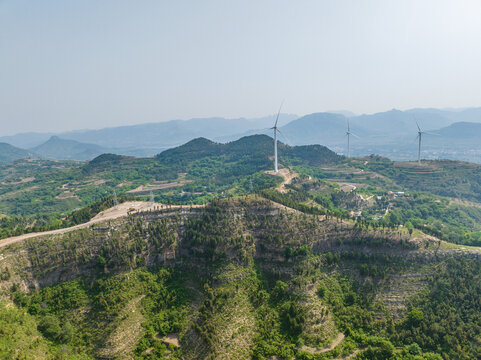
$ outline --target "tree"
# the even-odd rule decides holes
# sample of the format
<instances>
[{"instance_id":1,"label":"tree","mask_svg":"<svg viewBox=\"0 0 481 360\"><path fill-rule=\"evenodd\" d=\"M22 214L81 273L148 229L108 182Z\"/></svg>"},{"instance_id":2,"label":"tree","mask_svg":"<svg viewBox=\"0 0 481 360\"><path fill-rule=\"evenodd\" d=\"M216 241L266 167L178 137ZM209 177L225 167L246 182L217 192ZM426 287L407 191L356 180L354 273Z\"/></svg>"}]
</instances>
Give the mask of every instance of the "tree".
<instances>
[{"instance_id":1,"label":"tree","mask_svg":"<svg viewBox=\"0 0 481 360\"><path fill-rule=\"evenodd\" d=\"M410 235L412 235L414 227L413 224L409 221L405 223L404 226L408 231Z\"/></svg>"},{"instance_id":2,"label":"tree","mask_svg":"<svg viewBox=\"0 0 481 360\"><path fill-rule=\"evenodd\" d=\"M47 316L43 317L38 325L38 330L47 338L51 340L58 340L62 332L58 318L52 315L45 315Z\"/></svg>"},{"instance_id":3,"label":"tree","mask_svg":"<svg viewBox=\"0 0 481 360\"><path fill-rule=\"evenodd\" d=\"M283 298L286 293L288 288L288 284L280 280L278 280L273 290L274 295L278 298Z\"/></svg>"},{"instance_id":4,"label":"tree","mask_svg":"<svg viewBox=\"0 0 481 360\"><path fill-rule=\"evenodd\" d=\"M414 355L422 355L422 350L420 346L416 343L412 343L412 344L405 347L405 351L407 354Z\"/></svg>"},{"instance_id":5,"label":"tree","mask_svg":"<svg viewBox=\"0 0 481 360\"><path fill-rule=\"evenodd\" d=\"M408 312L407 319L407 323L412 326L418 326L423 319L424 319L424 315L422 311L421 310L417 308L413 308Z\"/></svg>"},{"instance_id":6,"label":"tree","mask_svg":"<svg viewBox=\"0 0 481 360\"><path fill-rule=\"evenodd\" d=\"M66 321L61 330L60 339L62 342L63 343L69 343L72 341L74 334L74 329L70 322L68 321Z\"/></svg>"}]
</instances>

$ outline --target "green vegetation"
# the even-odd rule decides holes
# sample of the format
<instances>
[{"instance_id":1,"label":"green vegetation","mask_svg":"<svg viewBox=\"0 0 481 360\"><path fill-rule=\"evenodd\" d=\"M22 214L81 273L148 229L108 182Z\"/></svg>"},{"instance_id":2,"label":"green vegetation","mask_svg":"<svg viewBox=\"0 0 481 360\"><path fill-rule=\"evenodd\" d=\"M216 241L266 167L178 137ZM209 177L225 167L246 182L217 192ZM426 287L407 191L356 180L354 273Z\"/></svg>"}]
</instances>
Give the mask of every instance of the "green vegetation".
<instances>
[{"instance_id":1,"label":"green vegetation","mask_svg":"<svg viewBox=\"0 0 481 360\"><path fill-rule=\"evenodd\" d=\"M151 184L158 185L160 189L155 191L157 200L168 201L179 203L205 203L216 197L225 197L244 194L257 190L273 186L278 183L278 179L262 173L271 167L271 156L272 139L266 136L250 136L228 144L216 144L204 139L194 140L180 147L163 152L155 158L136 158L107 154L102 155L87 163L60 161L22 160L10 164L0 165L0 212L6 215L16 215L25 216L42 214L51 215L67 214L74 209L89 205L107 196L111 196L114 190L120 195L141 185ZM318 146L293 148L282 145L279 150L286 164L323 164L339 162L341 158L326 148ZM170 182L177 182L171 187L161 187Z\"/></svg>"},{"instance_id":2,"label":"green vegetation","mask_svg":"<svg viewBox=\"0 0 481 360\"><path fill-rule=\"evenodd\" d=\"M179 331L186 316L190 297L179 281L183 276L172 270L161 269L149 271L139 269L125 274L105 277L95 280L80 279L45 288L28 296L21 292L14 293L13 298L17 307L27 311L28 315L22 315L29 318L31 331L36 328L43 336L45 346L52 355L62 353L70 359L73 354L83 359L101 356L115 357L122 345L112 336L123 323L130 314L122 311L137 299L140 301L140 308L135 308L130 312L138 312L138 319L143 323L132 323L129 328L124 329L127 338L140 335L127 351L135 353L135 359L163 358L165 352L170 352L168 347L162 343L162 338L169 333ZM147 357L146 350L150 350Z\"/></svg>"},{"instance_id":3,"label":"green vegetation","mask_svg":"<svg viewBox=\"0 0 481 360\"><path fill-rule=\"evenodd\" d=\"M3 291L14 303L9 309L29 318L31 331L37 331L40 339L35 348L6 339L5 349L14 349L24 356L30 351L43 351L41 358L60 356L67 358L123 358L129 354L136 359L189 359L228 358L267 359L274 356L286 359L336 359L349 356L356 359L440 359L439 355L469 360L481 352L476 342L479 307L476 297L467 294L478 294L477 283L471 279L481 277L481 270L476 261L453 256L438 260L430 256L435 247L412 242L397 230L362 228L333 216L329 220L319 216L282 210L259 197L252 196L216 202L204 209L191 210L187 219L182 220L175 211L163 210L147 220L140 215L112 224L109 232L92 229L77 231L44 241L27 241L30 276L26 274L21 257L5 259L1 266L9 266L10 277L2 279L14 286ZM15 282L22 278L27 282L31 275L41 281L71 268L85 269L73 279L24 293ZM389 300L400 287L414 289L400 304ZM467 308L474 316L465 318Z\"/></svg>"},{"instance_id":4,"label":"green vegetation","mask_svg":"<svg viewBox=\"0 0 481 360\"><path fill-rule=\"evenodd\" d=\"M60 218L59 214L44 215L32 215L27 217L13 216L0 218L0 239L13 236L17 236L25 233L40 232L69 227L87 222L100 212L114 206L113 196L102 198L102 199L88 206L73 211L67 216ZM133 197L125 196L121 196L117 198L119 203L133 199Z\"/></svg>"},{"instance_id":5,"label":"green vegetation","mask_svg":"<svg viewBox=\"0 0 481 360\"><path fill-rule=\"evenodd\" d=\"M419 191L426 192L442 196L475 201L481 201L481 165L448 160L424 162L421 167L414 163L396 163L383 158L373 158L376 160L368 162L367 169L374 171L391 179L403 188L412 191Z\"/></svg>"},{"instance_id":6,"label":"green vegetation","mask_svg":"<svg viewBox=\"0 0 481 360\"><path fill-rule=\"evenodd\" d=\"M20 161L0 166L0 210L7 215L0 217L0 238L26 233L66 227L86 222L113 204L112 193L115 188L120 201L147 198L152 187L157 202L194 204L210 202L206 207L164 208L127 216L63 234L34 238L0 248L0 357L8 359L283 359L313 360L342 359L443 360L479 358L481 353L480 253L476 250L442 242L470 245L481 245L481 209L476 165L447 162L427 162L422 168L377 157L347 160L320 146L292 147L280 145L281 165L289 167L293 177L290 181L265 173L271 166L272 140L261 135L222 145L201 138L152 158L141 159L105 154L87 163L39 161Z\"/></svg>"}]
</instances>

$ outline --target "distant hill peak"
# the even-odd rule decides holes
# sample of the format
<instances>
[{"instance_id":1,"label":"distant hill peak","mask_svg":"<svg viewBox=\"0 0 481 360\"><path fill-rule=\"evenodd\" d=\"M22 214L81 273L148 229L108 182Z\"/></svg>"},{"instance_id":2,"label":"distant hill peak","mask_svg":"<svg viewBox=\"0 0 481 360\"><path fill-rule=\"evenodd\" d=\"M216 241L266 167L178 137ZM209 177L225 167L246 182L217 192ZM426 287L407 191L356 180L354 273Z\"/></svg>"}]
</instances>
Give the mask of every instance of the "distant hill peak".
<instances>
[{"instance_id":1,"label":"distant hill peak","mask_svg":"<svg viewBox=\"0 0 481 360\"><path fill-rule=\"evenodd\" d=\"M73 140L64 139L54 135L44 143L32 149L37 154L47 159L62 160L81 160L79 161L89 160L103 153L108 152L106 149L94 144L83 143Z\"/></svg>"},{"instance_id":2,"label":"distant hill peak","mask_svg":"<svg viewBox=\"0 0 481 360\"><path fill-rule=\"evenodd\" d=\"M273 138L265 134L253 134L255 135L250 135L242 137L237 140L227 143L228 144L240 144L251 143L255 142L262 143L267 141L269 142L273 142Z\"/></svg>"},{"instance_id":3,"label":"distant hill peak","mask_svg":"<svg viewBox=\"0 0 481 360\"><path fill-rule=\"evenodd\" d=\"M180 146L207 146L217 144L214 142L204 137L199 137L189 141L183 145Z\"/></svg>"},{"instance_id":4,"label":"distant hill peak","mask_svg":"<svg viewBox=\"0 0 481 360\"><path fill-rule=\"evenodd\" d=\"M89 163L93 165L96 165L108 162L117 162L130 157L114 154L109 153L105 153L98 156L91 160Z\"/></svg>"},{"instance_id":5,"label":"distant hill peak","mask_svg":"<svg viewBox=\"0 0 481 360\"><path fill-rule=\"evenodd\" d=\"M216 158L222 155L222 161L231 162L235 161L248 162L252 162L257 167L269 168L272 162L271 158L273 154L273 140L271 136L259 134L246 136L234 141L226 143L216 143L204 138L198 138L178 147L166 150L157 155L157 159L164 164L172 164L187 163L211 157ZM279 152L281 160L285 156L292 159L294 158L306 163L315 164L337 163L342 158L326 147L321 145L295 146L289 146L279 142Z\"/></svg>"},{"instance_id":6,"label":"distant hill peak","mask_svg":"<svg viewBox=\"0 0 481 360\"><path fill-rule=\"evenodd\" d=\"M8 143L4 142L0 142L0 163L5 162L9 162L21 159L34 157L34 154L32 152L16 147Z\"/></svg>"}]
</instances>

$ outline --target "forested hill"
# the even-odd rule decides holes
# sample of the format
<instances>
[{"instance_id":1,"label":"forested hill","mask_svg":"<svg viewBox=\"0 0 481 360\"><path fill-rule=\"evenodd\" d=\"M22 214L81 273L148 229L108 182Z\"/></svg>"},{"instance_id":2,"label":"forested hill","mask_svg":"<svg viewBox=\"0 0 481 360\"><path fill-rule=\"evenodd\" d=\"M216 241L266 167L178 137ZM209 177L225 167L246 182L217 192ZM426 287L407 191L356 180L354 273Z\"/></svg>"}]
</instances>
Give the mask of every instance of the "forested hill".
<instances>
[{"instance_id":1,"label":"forested hill","mask_svg":"<svg viewBox=\"0 0 481 360\"><path fill-rule=\"evenodd\" d=\"M282 179L265 173L273 168L273 139L265 135L247 136L228 144L219 144L203 138L196 139L177 148L165 151L154 158L139 158L109 154L103 154L86 163L62 161L24 160L2 165L0 169L0 213L8 215L35 216L29 223L45 226L58 226L59 220L67 215L74 209L89 205L106 197L112 196L114 191L119 195L129 193L134 196L148 195L152 189L157 201L181 203L205 203L216 197L224 197L244 194L276 185ZM343 161L343 157L320 145L292 147L279 143L279 163L281 167L303 165L303 166L324 164L333 165ZM18 226L8 225L10 231ZM14 220L23 223L24 219Z\"/></svg>"},{"instance_id":2,"label":"forested hill","mask_svg":"<svg viewBox=\"0 0 481 360\"><path fill-rule=\"evenodd\" d=\"M329 216L304 214L254 196L212 202L204 208L160 208L63 234L32 239L2 248L0 260L0 290L4 300L0 302L0 359L126 359L147 360L248 359L335 360L339 359L374 360L433 360L478 358L481 348L477 338L481 330L481 308L479 300L481 268L474 252L459 252L436 239L398 228L382 228Z\"/></svg>"},{"instance_id":3,"label":"forested hill","mask_svg":"<svg viewBox=\"0 0 481 360\"><path fill-rule=\"evenodd\" d=\"M273 139L266 135L254 135L244 137L238 140L224 144L220 143L216 143L204 138L198 138L176 148L167 150L157 155L157 159L163 163L185 163L210 157L221 157L227 161L235 161L248 158L256 158L256 161L271 161L273 154ZM278 147L280 162L286 165L291 163L322 164L332 164L339 163L343 158L326 147L319 145L297 146L289 146L279 142Z\"/></svg>"}]
</instances>

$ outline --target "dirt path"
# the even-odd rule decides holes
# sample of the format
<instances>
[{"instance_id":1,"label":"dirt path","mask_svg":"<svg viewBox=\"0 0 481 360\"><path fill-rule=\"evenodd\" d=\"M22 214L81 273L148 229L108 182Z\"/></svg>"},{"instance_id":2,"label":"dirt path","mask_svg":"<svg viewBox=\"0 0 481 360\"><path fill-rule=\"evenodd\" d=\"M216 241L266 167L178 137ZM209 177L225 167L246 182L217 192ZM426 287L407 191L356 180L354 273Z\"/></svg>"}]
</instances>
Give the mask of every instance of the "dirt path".
<instances>
[{"instance_id":1,"label":"dirt path","mask_svg":"<svg viewBox=\"0 0 481 360\"><path fill-rule=\"evenodd\" d=\"M192 182L192 180L184 180L182 181L177 181L168 183L154 184L141 185L138 187L132 190L126 192L130 194L141 193L163 189L182 186L188 183Z\"/></svg>"},{"instance_id":2,"label":"dirt path","mask_svg":"<svg viewBox=\"0 0 481 360\"><path fill-rule=\"evenodd\" d=\"M275 171L266 171L267 174L278 176L282 176L284 179L282 183L278 186L277 190L282 193L286 193L287 192L286 185L290 184L292 181L292 179L298 176L298 174L294 172L292 172L288 169L287 168L283 168L282 170L281 168L277 174Z\"/></svg>"},{"instance_id":3,"label":"dirt path","mask_svg":"<svg viewBox=\"0 0 481 360\"><path fill-rule=\"evenodd\" d=\"M0 248L23 240L40 236L61 234L79 229L90 227L92 225L97 223L115 219L122 217L127 216L130 210L134 208L135 212L152 210L158 208L167 208L167 206L162 204L137 201L135 202L127 202L120 204L116 207L111 208L99 213L89 221L85 223L77 225L71 227L42 232L24 234L19 236L2 239L0 241ZM190 205L173 205L168 208L170 209L181 208L190 208ZM194 205L191 207L202 207L202 205Z\"/></svg>"},{"instance_id":4,"label":"dirt path","mask_svg":"<svg viewBox=\"0 0 481 360\"><path fill-rule=\"evenodd\" d=\"M167 345L172 344L176 347L180 347L179 336L176 334L170 333L172 334L168 334L162 341Z\"/></svg>"},{"instance_id":5,"label":"dirt path","mask_svg":"<svg viewBox=\"0 0 481 360\"><path fill-rule=\"evenodd\" d=\"M327 352L332 350L337 346L344 340L345 336L342 332L340 332L335 340L331 343L329 347L326 347L322 349L312 348L313 347L304 346L300 349L307 351L313 354L318 354Z\"/></svg>"}]
</instances>

